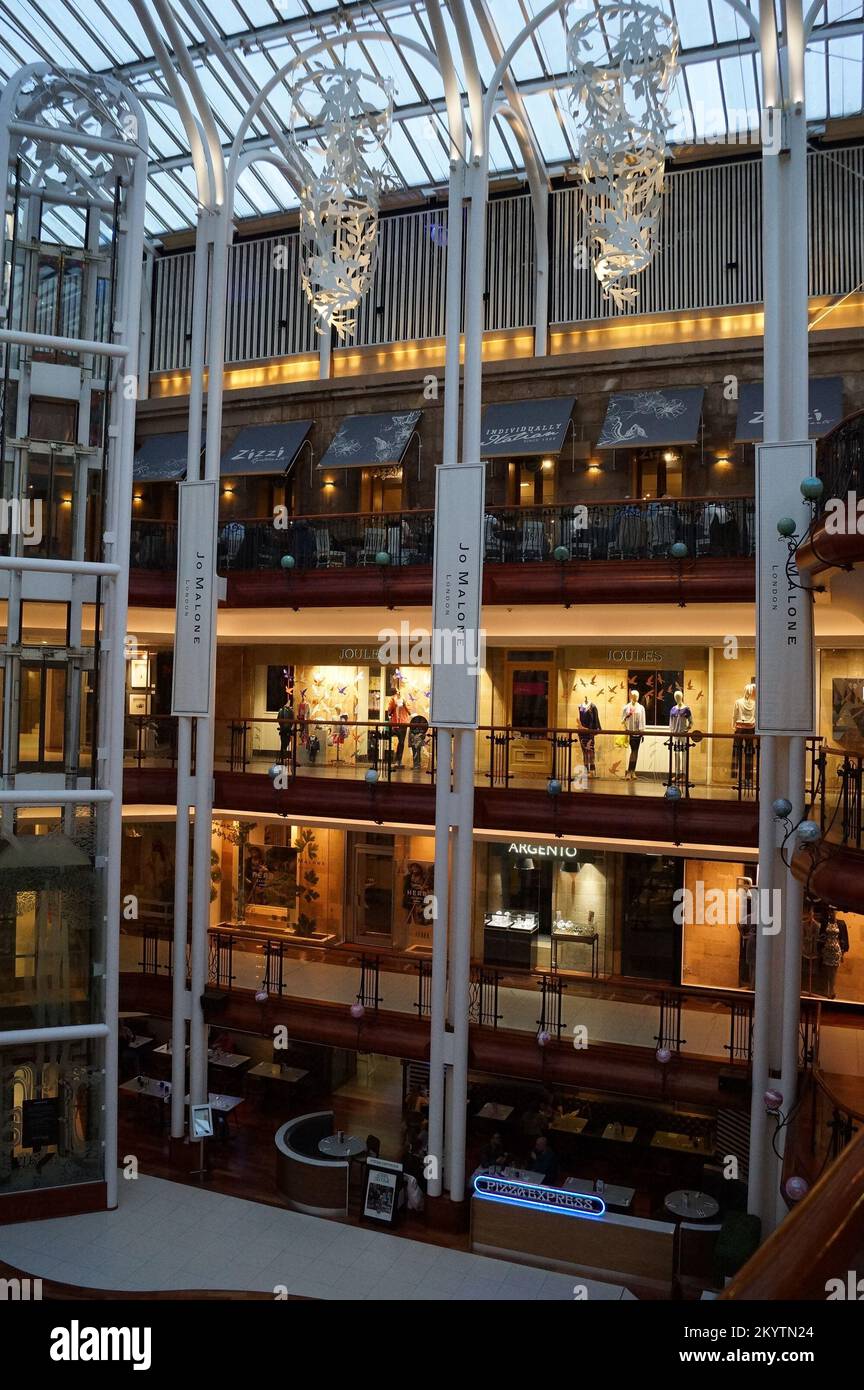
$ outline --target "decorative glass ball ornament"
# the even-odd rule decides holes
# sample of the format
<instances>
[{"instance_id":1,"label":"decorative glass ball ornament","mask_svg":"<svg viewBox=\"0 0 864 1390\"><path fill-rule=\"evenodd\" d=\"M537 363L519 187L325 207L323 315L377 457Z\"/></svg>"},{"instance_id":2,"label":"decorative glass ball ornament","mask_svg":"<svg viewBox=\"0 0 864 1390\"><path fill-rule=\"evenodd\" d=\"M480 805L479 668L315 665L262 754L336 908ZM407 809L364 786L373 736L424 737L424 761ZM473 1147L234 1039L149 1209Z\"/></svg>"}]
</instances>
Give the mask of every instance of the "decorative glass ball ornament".
<instances>
[{"instance_id":1,"label":"decorative glass ball ornament","mask_svg":"<svg viewBox=\"0 0 864 1390\"><path fill-rule=\"evenodd\" d=\"M800 488L803 497L807 500L818 500L824 494L824 484L820 478L813 476L809 476L802 481Z\"/></svg>"}]
</instances>

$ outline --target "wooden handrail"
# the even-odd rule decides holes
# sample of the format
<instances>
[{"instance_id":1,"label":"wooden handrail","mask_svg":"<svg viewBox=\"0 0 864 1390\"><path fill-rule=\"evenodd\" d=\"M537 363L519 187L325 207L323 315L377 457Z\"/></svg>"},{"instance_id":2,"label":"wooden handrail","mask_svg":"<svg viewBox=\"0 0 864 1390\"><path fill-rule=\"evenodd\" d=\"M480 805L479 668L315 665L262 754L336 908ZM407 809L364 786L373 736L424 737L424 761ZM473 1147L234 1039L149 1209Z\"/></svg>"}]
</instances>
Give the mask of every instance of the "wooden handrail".
<instances>
[{"instance_id":1,"label":"wooden handrail","mask_svg":"<svg viewBox=\"0 0 864 1390\"><path fill-rule=\"evenodd\" d=\"M838 1278L845 1283L849 1269L854 1270L864 1242L864 1135L863 1131L850 1143L802 1201L770 1236L720 1296L725 1301L812 1301L825 1300L827 1280Z\"/></svg>"},{"instance_id":2,"label":"wooden handrail","mask_svg":"<svg viewBox=\"0 0 864 1390\"><path fill-rule=\"evenodd\" d=\"M187 1289L145 1291L101 1288L65 1283L21 1270L0 1260L0 1279L33 1282L38 1279L41 1285L41 1297L43 1301L77 1302L82 1301L206 1301L274 1301L274 1294L257 1290ZM280 1301L319 1301L311 1297L293 1294L280 1296Z\"/></svg>"}]
</instances>

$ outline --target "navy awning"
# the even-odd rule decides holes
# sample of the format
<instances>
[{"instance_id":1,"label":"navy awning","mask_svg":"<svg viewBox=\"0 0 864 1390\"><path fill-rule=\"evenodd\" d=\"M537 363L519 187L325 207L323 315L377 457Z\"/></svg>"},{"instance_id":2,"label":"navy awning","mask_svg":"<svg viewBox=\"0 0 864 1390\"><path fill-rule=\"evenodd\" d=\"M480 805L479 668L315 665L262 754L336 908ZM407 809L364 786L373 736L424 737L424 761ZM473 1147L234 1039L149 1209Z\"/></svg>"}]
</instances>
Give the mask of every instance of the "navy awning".
<instances>
[{"instance_id":1,"label":"navy awning","mask_svg":"<svg viewBox=\"0 0 864 1390\"><path fill-rule=\"evenodd\" d=\"M704 393L704 387L688 387L613 394L609 400L606 417L597 444L597 449L636 448L666 445L694 444L699 434Z\"/></svg>"},{"instance_id":2,"label":"navy awning","mask_svg":"<svg viewBox=\"0 0 864 1390\"><path fill-rule=\"evenodd\" d=\"M347 416L318 465L319 469L343 467L381 467L401 464L408 446L423 412L419 410L394 414L377 414Z\"/></svg>"},{"instance_id":3,"label":"navy awning","mask_svg":"<svg viewBox=\"0 0 864 1390\"><path fill-rule=\"evenodd\" d=\"M481 458L535 456L543 454L555 455L561 452L577 399L571 396L517 401L493 404L487 407L482 418L480 452Z\"/></svg>"},{"instance_id":4,"label":"navy awning","mask_svg":"<svg viewBox=\"0 0 864 1390\"><path fill-rule=\"evenodd\" d=\"M176 481L186 476L188 438L187 431L148 436L143 441L135 456L133 464L133 480L137 482L166 481Z\"/></svg>"},{"instance_id":5,"label":"navy awning","mask_svg":"<svg viewBox=\"0 0 864 1390\"><path fill-rule=\"evenodd\" d=\"M843 384L841 376L809 380L809 436L817 439L832 430L843 419ZM761 442L764 434L764 382L745 383L740 387L736 442Z\"/></svg>"},{"instance_id":6,"label":"navy awning","mask_svg":"<svg viewBox=\"0 0 864 1390\"><path fill-rule=\"evenodd\" d=\"M292 464L314 425L311 420L251 425L242 428L230 447L223 453L220 464L220 471L223 476L274 475L283 474Z\"/></svg>"}]
</instances>

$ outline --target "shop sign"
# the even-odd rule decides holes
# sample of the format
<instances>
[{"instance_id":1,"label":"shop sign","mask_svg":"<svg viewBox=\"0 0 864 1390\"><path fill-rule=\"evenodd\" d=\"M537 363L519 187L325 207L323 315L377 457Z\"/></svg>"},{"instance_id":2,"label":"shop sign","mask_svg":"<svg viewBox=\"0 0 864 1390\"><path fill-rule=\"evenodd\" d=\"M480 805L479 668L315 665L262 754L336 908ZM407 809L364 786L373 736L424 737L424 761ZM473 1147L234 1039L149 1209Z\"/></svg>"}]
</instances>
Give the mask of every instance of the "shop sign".
<instances>
[{"instance_id":1,"label":"shop sign","mask_svg":"<svg viewBox=\"0 0 864 1390\"><path fill-rule=\"evenodd\" d=\"M812 736L815 732L815 682L812 661L813 629L813 599L800 585L800 575L788 541L778 533L777 525L781 518L792 518L799 536L805 534L810 523L810 509L799 488L803 479L815 473L815 444L811 442L763 444L756 447L757 587L757 733L787 736Z\"/></svg>"},{"instance_id":2,"label":"shop sign","mask_svg":"<svg viewBox=\"0 0 864 1390\"><path fill-rule=\"evenodd\" d=\"M215 479L180 483L175 634L171 714L175 716L206 716L211 714L216 598L215 552L218 508L218 483Z\"/></svg>"},{"instance_id":3,"label":"shop sign","mask_svg":"<svg viewBox=\"0 0 864 1390\"><path fill-rule=\"evenodd\" d=\"M479 676L481 667L482 635L480 631L485 474L483 464L439 465L436 471L435 543L433 578L433 603L431 723L440 728L476 729L479 718Z\"/></svg>"},{"instance_id":4,"label":"shop sign","mask_svg":"<svg viewBox=\"0 0 864 1390\"><path fill-rule=\"evenodd\" d=\"M584 1194L522 1182L488 1174L477 1174L473 1182L474 1195L480 1199L524 1207L528 1209L553 1212L578 1217L602 1217L606 1211L606 1204L600 1196Z\"/></svg>"},{"instance_id":5,"label":"shop sign","mask_svg":"<svg viewBox=\"0 0 864 1390\"><path fill-rule=\"evenodd\" d=\"M611 666L624 666L630 668L648 667L654 669L666 669L681 670L692 666L698 661L707 661L705 647L652 647L629 645L625 643L610 643L606 646L581 648L569 646L564 649L565 664L569 668L599 668Z\"/></svg>"},{"instance_id":6,"label":"shop sign","mask_svg":"<svg viewBox=\"0 0 864 1390\"><path fill-rule=\"evenodd\" d=\"M559 844L533 844L524 842L518 843L513 842L508 847L508 853L519 858L535 857L561 859L577 859L580 851L577 847Z\"/></svg>"}]
</instances>

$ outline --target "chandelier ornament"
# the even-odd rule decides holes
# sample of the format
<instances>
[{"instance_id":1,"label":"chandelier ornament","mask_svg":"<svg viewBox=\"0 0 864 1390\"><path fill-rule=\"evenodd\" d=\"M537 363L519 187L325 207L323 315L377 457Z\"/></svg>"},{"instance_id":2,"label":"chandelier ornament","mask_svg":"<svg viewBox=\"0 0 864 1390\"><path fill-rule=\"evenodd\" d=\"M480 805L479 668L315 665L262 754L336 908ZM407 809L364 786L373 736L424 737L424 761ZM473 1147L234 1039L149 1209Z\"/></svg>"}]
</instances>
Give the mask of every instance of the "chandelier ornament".
<instances>
[{"instance_id":1,"label":"chandelier ornament","mask_svg":"<svg viewBox=\"0 0 864 1390\"><path fill-rule=\"evenodd\" d=\"M671 82L677 69L679 40L676 22L659 8L637 0L626 3L602 3L586 15L583 2L578 4L580 14L567 22L567 57L570 76L569 107L574 124L583 185L583 201L594 271L607 297L621 310L638 298L638 288L626 282L646 269L652 258L663 193Z\"/></svg>"},{"instance_id":2,"label":"chandelier ornament","mask_svg":"<svg viewBox=\"0 0 864 1390\"><path fill-rule=\"evenodd\" d=\"M314 70L293 87L289 138L305 177L300 192L300 269L302 286L317 318L316 330L322 335L334 329L341 340L352 334L356 326L356 310L370 286L376 263L378 225L381 194L387 183L386 147L392 124L393 82L345 66L330 70Z\"/></svg>"}]
</instances>

